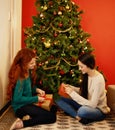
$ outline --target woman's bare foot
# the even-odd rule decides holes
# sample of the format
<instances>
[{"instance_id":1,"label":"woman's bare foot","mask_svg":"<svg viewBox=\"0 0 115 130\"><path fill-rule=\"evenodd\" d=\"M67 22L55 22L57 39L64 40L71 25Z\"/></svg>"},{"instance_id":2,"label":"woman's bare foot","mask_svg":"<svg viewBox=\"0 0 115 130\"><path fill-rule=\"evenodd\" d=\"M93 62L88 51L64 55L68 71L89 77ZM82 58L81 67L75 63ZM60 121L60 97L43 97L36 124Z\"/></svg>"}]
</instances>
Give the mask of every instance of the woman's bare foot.
<instances>
[{"instance_id":1,"label":"woman's bare foot","mask_svg":"<svg viewBox=\"0 0 115 130\"><path fill-rule=\"evenodd\" d=\"M17 119L13 124L10 129L10 130L14 130L23 128L23 121L19 118L17 118Z\"/></svg>"},{"instance_id":2,"label":"woman's bare foot","mask_svg":"<svg viewBox=\"0 0 115 130\"><path fill-rule=\"evenodd\" d=\"M22 120L29 120L31 117L28 115L24 116L23 116Z\"/></svg>"},{"instance_id":3,"label":"woman's bare foot","mask_svg":"<svg viewBox=\"0 0 115 130\"><path fill-rule=\"evenodd\" d=\"M79 121L82 119L78 116L76 116L76 119Z\"/></svg>"}]
</instances>

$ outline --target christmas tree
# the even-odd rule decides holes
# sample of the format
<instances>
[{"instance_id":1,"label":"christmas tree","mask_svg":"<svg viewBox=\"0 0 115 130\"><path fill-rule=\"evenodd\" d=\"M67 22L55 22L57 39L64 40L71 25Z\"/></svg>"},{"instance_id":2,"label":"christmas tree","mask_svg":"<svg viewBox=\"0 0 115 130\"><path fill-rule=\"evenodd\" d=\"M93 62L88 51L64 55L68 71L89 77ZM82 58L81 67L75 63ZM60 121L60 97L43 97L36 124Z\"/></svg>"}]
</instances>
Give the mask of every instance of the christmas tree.
<instances>
[{"instance_id":1,"label":"christmas tree","mask_svg":"<svg viewBox=\"0 0 115 130\"><path fill-rule=\"evenodd\" d=\"M37 11L37 15L32 17L33 19L33 25L30 27L26 27L24 31L26 37L25 40L26 47L31 48L35 51L38 57L37 60L37 69L38 79L37 79L39 87L40 87L48 92L52 92L56 94L58 90L58 88L62 82L77 86L80 84L81 78L80 72L77 65L77 60L78 56L82 53L88 52L92 52L93 50L90 43L88 39L90 35L82 29L81 25L80 25L82 10L80 10L78 5L76 5L73 1L69 0L36 0L35 6L36 6Z\"/></svg>"}]
</instances>

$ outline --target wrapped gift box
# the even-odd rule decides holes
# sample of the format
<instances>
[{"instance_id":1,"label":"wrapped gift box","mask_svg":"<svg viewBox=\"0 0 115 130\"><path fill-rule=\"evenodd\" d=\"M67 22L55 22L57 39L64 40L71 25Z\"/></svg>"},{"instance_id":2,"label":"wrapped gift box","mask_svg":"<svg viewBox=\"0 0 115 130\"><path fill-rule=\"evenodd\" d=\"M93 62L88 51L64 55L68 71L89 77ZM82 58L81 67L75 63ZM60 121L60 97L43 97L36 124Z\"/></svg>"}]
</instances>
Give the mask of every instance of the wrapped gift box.
<instances>
[{"instance_id":1,"label":"wrapped gift box","mask_svg":"<svg viewBox=\"0 0 115 130\"><path fill-rule=\"evenodd\" d=\"M66 93L65 92L65 87L63 83L59 86L59 89L58 94L63 97L70 98L70 96Z\"/></svg>"},{"instance_id":2,"label":"wrapped gift box","mask_svg":"<svg viewBox=\"0 0 115 130\"><path fill-rule=\"evenodd\" d=\"M44 109L50 111L51 107L53 103L53 94L47 94L43 97L45 98L44 102L39 102L35 105L39 106Z\"/></svg>"}]
</instances>

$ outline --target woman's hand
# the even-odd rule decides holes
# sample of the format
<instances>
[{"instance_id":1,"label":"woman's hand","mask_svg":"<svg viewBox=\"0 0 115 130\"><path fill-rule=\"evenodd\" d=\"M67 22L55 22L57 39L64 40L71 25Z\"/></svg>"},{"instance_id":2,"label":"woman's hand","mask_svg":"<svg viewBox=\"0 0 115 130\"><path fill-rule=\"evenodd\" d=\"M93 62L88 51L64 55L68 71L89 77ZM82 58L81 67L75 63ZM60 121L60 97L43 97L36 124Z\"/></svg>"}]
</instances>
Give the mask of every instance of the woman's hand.
<instances>
[{"instance_id":1,"label":"woman's hand","mask_svg":"<svg viewBox=\"0 0 115 130\"><path fill-rule=\"evenodd\" d=\"M39 96L45 96L45 91L41 89L37 88L36 92L37 92Z\"/></svg>"},{"instance_id":2,"label":"woman's hand","mask_svg":"<svg viewBox=\"0 0 115 130\"><path fill-rule=\"evenodd\" d=\"M42 97L38 96L38 100L39 102L43 102L45 99L46 98Z\"/></svg>"},{"instance_id":3,"label":"woman's hand","mask_svg":"<svg viewBox=\"0 0 115 130\"><path fill-rule=\"evenodd\" d=\"M68 96L73 90L70 86L71 85L62 83L62 84L64 88L66 94L67 92Z\"/></svg>"},{"instance_id":4,"label":"woman's hand","mask_svg":"<svg viewBox=\"0 0 115 130\"><path fill-rule=\"evenodd\" d=\"M67 86L65 88L65 92L69 95L73 90L71 87Z\"/></svg>"}]
</instances>

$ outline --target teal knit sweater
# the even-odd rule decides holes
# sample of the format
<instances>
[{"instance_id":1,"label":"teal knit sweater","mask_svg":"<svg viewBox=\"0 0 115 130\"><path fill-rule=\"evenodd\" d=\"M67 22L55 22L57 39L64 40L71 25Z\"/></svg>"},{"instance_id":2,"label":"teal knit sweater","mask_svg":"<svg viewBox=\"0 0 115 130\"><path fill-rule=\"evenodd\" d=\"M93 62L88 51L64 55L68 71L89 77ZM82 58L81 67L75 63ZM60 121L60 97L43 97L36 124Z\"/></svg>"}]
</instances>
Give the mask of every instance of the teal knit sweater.
<instances>
[{"instance_id":1,"label":"teal knit sweater","mask_svg":"<svg viewBox=\"0 0 115 130\"><path fill-rule=\"evenodd\" d=\"M31 80L29 76L27 79L21 80L23 81L18 80L15 87L12 100L11 103L12 106L15 112L16 112L16 110L25 105L34 103L38 102L38 96L34 96L32 95L36 93L36 86L32 87L31 86Z\"/></svg>"}]
</instances>

